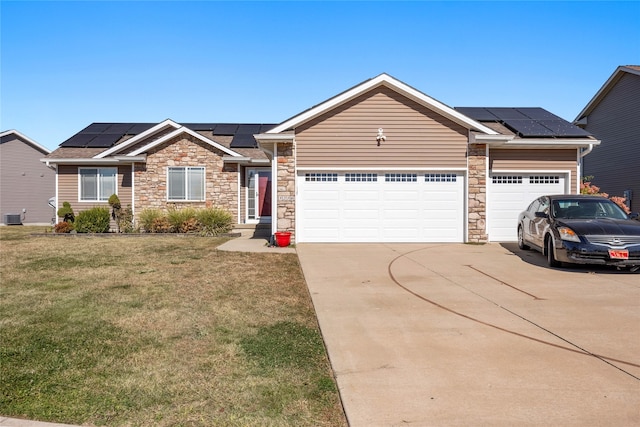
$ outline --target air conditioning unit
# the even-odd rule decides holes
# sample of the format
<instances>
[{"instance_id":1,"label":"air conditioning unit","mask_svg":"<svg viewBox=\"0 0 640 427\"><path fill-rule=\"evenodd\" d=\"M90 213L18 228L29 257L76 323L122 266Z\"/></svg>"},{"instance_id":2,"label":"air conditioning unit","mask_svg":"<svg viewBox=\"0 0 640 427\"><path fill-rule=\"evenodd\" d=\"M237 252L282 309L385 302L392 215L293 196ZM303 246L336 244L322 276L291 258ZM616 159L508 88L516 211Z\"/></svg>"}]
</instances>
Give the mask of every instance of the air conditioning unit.
<instances>
[{"instance_id":1,"label":"air conditioning unit","mask_svg":"<svg viewBox=\"0 0 640 427\"><path fill-rule=\"evenodd\" d=\"M5 214L4 217L4 223L7 225L21 225L22 223L21 218L21 214Z\"/></svg>"}]
</instances>

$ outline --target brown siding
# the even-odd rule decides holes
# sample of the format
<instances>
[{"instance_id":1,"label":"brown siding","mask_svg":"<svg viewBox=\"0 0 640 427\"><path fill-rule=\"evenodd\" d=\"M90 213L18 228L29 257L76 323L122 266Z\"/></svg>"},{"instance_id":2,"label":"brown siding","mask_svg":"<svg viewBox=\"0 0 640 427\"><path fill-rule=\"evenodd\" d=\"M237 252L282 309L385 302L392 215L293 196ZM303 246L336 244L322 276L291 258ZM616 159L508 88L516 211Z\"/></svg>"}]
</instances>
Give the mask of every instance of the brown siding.
<instances>
[{"instance_id":1,"label":"brown siding","mask_svg":"<svg viewBox=\"0 0 640 427\"><path fill-rule=\"evenodd\" d=\"M567 170L571 172L571 192L576 194L577 190L576 178L577 176L577 150L573 149L537 149L533 150L523 149L490 149L490 170L523 170L527 171L548 170Z\"/></svg>"},{"instance_id":2,"label":"brown siding","mask_svg":"<svg viewBox=\"0 0 640 427\"><path fill-rule=\"evenodd\" d=\"M93 202L80 202L79 197L79 181L78 170L81 168L100 168L115 167L108 165L89 165L85 166L71 165L58 165L58 207L62 207L62 203L66 201L70 203L76 215L82 211L97 206L109 207L108 202L91 201ZM116 168L118 168L118 185L117 194L123 207L127 207L127 205L133 205L132 200L132 190L131 165L121 165Z\"/></svg>"},{"instance_id":3,"label":"brown siding","mask_svg":"<svg viewBox=\"0 0 640 427\"><path fill-rule=\"evenodd\" d=\"M35 223L50 224L53 216L53 209L48 206L48 199L55 195L55 172L40 161L46 154L19 138L6 135L0 145L0 222L4 223L4 214L20 214L24 224Z\"/></svg>"},{"instance_id":4,"label":"brown siding","mask_svg":"<svg viewBox=\"0 0 640 427\"><path fill-rule=\"evenodd\" d=\"M593 184L600 187L602 191L611 195L622 196L624 191L630 188L633 192L631 211L640 212L640 179L638 175L638 167L640 160L640 76L631 74L625 73L616 84L588 116L586 130L592 133L602 143L583 159L584 176L593 176Z\"/></svg>"},{"instance_id":5,"label":"brown siding","mask_svg":"<svg viewBox=\"0 0 640 427\"><path fill-rule=\"evenodd\" d=\"M453 167L462 168L466 167L466 151L469 131L452 121L385 87L379 87L358 97L347 103L307 123L296 130L297 167ZM376 139L378 128L383 128L386 140L378 147Z\"/></svg>"}]
</instances>

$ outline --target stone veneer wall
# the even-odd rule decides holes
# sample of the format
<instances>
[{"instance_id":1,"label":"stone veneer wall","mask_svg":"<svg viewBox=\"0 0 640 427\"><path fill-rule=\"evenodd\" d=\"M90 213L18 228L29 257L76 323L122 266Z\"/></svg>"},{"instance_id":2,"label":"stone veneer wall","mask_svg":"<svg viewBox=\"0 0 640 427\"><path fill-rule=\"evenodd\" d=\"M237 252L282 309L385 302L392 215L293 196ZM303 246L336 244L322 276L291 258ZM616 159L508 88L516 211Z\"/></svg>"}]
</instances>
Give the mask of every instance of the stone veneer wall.
<instances>
[{"instance_id":1,"label":"stone veneer wall","mask_svg":"<svg viewBox=\"0 0 640 427\"><path fill-rule=\"evenodd\" d=\"M486 144L469 145L468 158L468 207L469 211L468 216L468 241L478 243L487 242L488 238L486 230L486 191L487 181L486 158Z\"/></svg>"},{"instance_id":2,"label":"stone veneer wall","mask_svg":"<svg viewBox=\"0 0 640 427\"><path fill-rule=\"evenodd\" d=\"M296 195L295 182L296 176L293 143L290 144L278 143L277 148L277 201L278 205L277 214L277 223L278 231L287 231L292 233L292 241L295 241L295 199Z\"/></svg>"},{"instance_id":3,"label":"stone veneer wall","mask_svg":"<svg viewBox=\"0 0 640 427\"><path fill-rule=\"evenodd\" d=\"M147 160L146 164L139 163L135 164L134 199L136 210L136 217L144 208L154 208L165 210L171 206L178 208L185 207L201 208L206 207L222 208L232 213L237 224L238 220L238 164L225 164L222 159L222 152L188 135L181 135L155 148L147 153ZM168 166L205 166L205 202L167 202L167 170Z\"/></svg>"}]
</instances>

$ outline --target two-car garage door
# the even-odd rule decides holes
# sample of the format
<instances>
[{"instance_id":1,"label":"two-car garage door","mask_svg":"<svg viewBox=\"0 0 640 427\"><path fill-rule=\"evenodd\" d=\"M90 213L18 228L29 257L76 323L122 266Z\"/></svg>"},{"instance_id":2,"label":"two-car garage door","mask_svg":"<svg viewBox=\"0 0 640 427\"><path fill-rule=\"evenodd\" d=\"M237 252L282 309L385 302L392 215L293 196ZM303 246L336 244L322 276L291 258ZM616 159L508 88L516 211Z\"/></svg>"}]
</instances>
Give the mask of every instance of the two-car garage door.
<instances>
[{"instance_id":1,"label":"two-car garage door","mask_svg":"<svg viewBox=\"0 0 640 427\"><path fill-rule=\"evenodd\" d=\"M462 242L464 238L464 174L460 172L382 172L378 171L324 172L302 172L297 177L297 241L302 242Z\"/></svg>"}]
</instances>

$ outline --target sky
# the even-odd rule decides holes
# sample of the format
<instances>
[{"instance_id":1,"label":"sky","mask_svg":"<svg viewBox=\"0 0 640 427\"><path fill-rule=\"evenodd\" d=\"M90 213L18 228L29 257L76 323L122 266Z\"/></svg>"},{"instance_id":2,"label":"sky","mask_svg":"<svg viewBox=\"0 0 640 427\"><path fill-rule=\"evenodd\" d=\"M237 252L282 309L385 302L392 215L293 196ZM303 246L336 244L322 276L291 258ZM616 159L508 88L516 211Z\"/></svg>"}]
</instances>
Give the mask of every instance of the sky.
<instances>
[{"instance_id":1,"label":"sky","mask_svg":"<svg viewBox=\"0 0 640 427\"><path fill-rule=\"evenodd\" d=\"M640 65L640 1L573 1L565 2L477 1L345 2L335 1L229 2L207 1L0 1L0 130L15 129L51 150L93 122L159 122L168 118L178 122L278 123L384 72L449 106L541 107L572 122L619 65Z\"/></svg>"}]
</instances>

